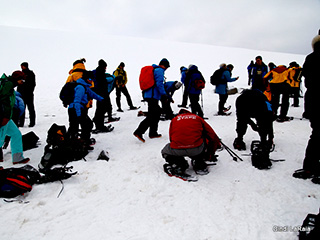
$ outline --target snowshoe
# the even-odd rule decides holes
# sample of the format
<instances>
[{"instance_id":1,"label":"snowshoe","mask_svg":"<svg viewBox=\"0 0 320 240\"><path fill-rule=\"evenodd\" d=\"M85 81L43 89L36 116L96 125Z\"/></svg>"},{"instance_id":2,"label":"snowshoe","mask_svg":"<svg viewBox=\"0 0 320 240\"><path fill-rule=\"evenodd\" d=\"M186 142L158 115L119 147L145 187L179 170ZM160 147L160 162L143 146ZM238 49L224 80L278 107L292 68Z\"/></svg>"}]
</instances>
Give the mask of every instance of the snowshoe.
<instances>
[{"instance_id":1,"label":"snowshoe","mask_svg":"<svg viewBox=\"0 0 320 240\"><path fill-rule=\"evenodd\" d=\"M130 107L128 110L136 110L140 109L141 106L137 107L135 106Z\"/></svg>"},{"instance_id":2,"label":"snowshoe","mask_svg":"<svg viewBox=\"0 0 320 240\"><path fill-rule=\"evenodd\" d=\"M314 174L312 172L302 169L298 169L300 170L296 170L293 174L292 176L295 178L305 179L309 179L314 177Z\"/></svg>"},{"instance_id":3,"label":"snowshoe","mask_svg":"<svg viewBox=\"0 0 320 240\"><path fill-rule=\"evenodd\" d=\"M214 115L216 116L227 116L231 115L232 112L219 112Z\"/></svg>"},{"instance_id":4,"label":"snowshoe","mask_svg":"<svg viewBox=\"0 0 320 240\"><path fill-rule=\"evenodd\" d=\"M109 117L107 121L104 122L106 123L115 122L120 120L120 117Z\"/></svg>"},{"instance_id":5,"label":"snowshoe","mask_svg":"<svg viewBox=\"0 0 320 240\"><path fill-rule=\"evenodd\" d=\"M164 164L164 169L165 173L166 173L171 177L175 177L180 179L184 181L194 182L198 181L198 178L196 176L190 175L186 173L182 173L184 172L177 170L179 169L174 168L170 165L168 164Z\"/></svg>"},{"instance_id":6,"label":"snowshoe","mask_svg":"<svg viewBox=\"0 0 320 240\"><path fill-rule=\"evenodd\" d=\"M318 177L314 177L311 181L316 184L320 184L320 176L316 176Z\"/></svg>"},{"instance_id":7,"label":"snowshoe","mask_svg":"<svg viewBox=\"0 0 320 240\"><path fill-rule=\"evenodd\" d=\"M107 126L104 126L104 127L100 129L96 129L91 132L94 134L103 133L110 132L114 130L114 128L111 124Z\"/></svg>"},{"instance_id":8,"label":"snowshoe","mask_svg":"<svg viewBox=\"0 0 320 240\"><path fill-rule=\"evenodd\" d=\"M234 149L241 150L239 151L246 150L246 146L244 142L242 142L244 141L238 138L236 138L233 143L233 145Z\"/></svg>"},{"instance_id":9,"label":"snowshoe","mask_svg":"<svg viewBox=\"0 0 320 240\"><path fill-rule=\"evenodd\" d=\"M229 107L223 109L223 113L224 111L225 113L229 111L231 109L231 105L227 106Z\"/></svg>"},{"instance_id":10,"label":"snowshoe","mask_svg":"<svg viewBox=\"0 0 320 240\"><path fill-rule=\"evenodd\" d=\"M275 120L280 123L281 123L290 121L294 119L293 117L279 117Z\"/></svg>"}]
</instances>

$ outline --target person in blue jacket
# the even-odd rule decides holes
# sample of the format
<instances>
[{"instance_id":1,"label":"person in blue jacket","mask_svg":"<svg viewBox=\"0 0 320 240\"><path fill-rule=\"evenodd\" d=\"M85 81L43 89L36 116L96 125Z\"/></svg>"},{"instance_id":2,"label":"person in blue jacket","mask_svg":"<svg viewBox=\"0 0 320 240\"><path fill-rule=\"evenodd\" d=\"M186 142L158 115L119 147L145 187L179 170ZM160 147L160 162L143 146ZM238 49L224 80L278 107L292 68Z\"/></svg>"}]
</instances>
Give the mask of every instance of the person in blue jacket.
<instances>
[{"instance_id":1,"label":"person in blue jacket","mask_svg":"<svg viewBox=\"0 0 320 240\"><path fill-rule=\"evenodd\" d=\"M203 112L199 103L200 93L201 95L201 90L195 88L195 80L200 79L204 81L205 81L203 76L201 72L199 71L197 66L195 65L191 65L188 70L187 74L186 75L185 82L186 82L188 86L188 90L187 90L189 97L191 105L191 112L203 118Z\"/></svg>"},{"instance_id":2,"label":"person in blue jacket","mask_svg":"<svg viewBox=\"0 0 320 240\"><path fill-rule=\"evenodd\" d=\"M88 96L101 102L104 98L94 92L90 89L91 83L89 79L89 73L84 71L82 78L79 78L76 82L79 84L75 88L75 92L74 101L70 104L68 108L69 122L69 126L68 133L70 138L78 138L79 124L81 125L81 135L80 137L84 140L86 144L90 145L90 141L91 131L93 127L93 121L89 118L88 113L88 109L86 106L88 102Z\"/></svg>"},{"instance_id":3,"label":"person in blue jacket","mask_svg":"<svg viewBox=\"0 0 320 240\"><path fill-rule=\"evenodd\" d=\"M231 73L233 69L234 68L232 64L225 65L224 63L220 65L220 68L226 69L225 70L222 74L221 78L222 80L220 84L216 85L215 93L219 94L218 113L218 115L227 115L225 112L226 109L225 106L224 106L228 98L228 94L227 93L228 87L227 83L230 82L232 82L238 80L239 77L233 78L231 78Z\"/></svg>"},{"instance_id":4,"label":"person in blue jacket","mask_svg":"<svg viewBox=\"0 0 320 240\"><path fill-rule=\"evenodd\" d=\"M171 107L171 103L174 103L173 96L174 92L179 89L182 85L182 83L178 81L168 81L163 85L165 85L165 89L167 94L167 101L162 102L162 107L164 118L164 120L170 120L174 118L174 116L173 111Z\"/></svg>"},{"instance_id":5,"label":"person in blue jacket","mask_svg":"<svg viewBox=\"0 0 320 240\"><path fill-rule=\"evenodd\" d=\"M254 59L257 61L253 64L250 64L247 69L249 74L249 83L251 78L252 88L253 89L258 89L262 91L263 93L265 90L265 86L263 81L263 77L268 73L268 66L262 61L262 57L260 56L258 56Z\"/></svg>"},{"instance_id":6,"label":"person in blue jacket","mask_svg":"<svg viewBox=\"0 0 320 240\"><path fill-rule=\"evenodd\" d=\"M188 69L186 67L182 66L180 69L181 75L181 81L184 86L182 102L182 104L178 105L178 107L185 108L187 108L188 96L188 86L185 80Z\"/></svg>"},{"instance_id":7,"label":"person in blue jacket","mask_svg":"<svg viewBox=\"0 0 320 240\"><path fill-rule=\"evenodd\" d=\"M145 138L144 140L143 135L149 128L149 138L158 138L162 136L162 135L158 133L158 125L160 118L161 113L161 109L159 105L159 100L164 101L168 101L167 96L164 85L164 73L166 69L170 67L169 61L165 58L163 58L158 65L153 64L154 72L154 78L155 82L154 86L144 91L143 94L144 99L148 102L148 113L145 119L139 124L138 128L134 131L133 135L139 139L140 141L145 142Z\"/></svg>"}]
</instances>

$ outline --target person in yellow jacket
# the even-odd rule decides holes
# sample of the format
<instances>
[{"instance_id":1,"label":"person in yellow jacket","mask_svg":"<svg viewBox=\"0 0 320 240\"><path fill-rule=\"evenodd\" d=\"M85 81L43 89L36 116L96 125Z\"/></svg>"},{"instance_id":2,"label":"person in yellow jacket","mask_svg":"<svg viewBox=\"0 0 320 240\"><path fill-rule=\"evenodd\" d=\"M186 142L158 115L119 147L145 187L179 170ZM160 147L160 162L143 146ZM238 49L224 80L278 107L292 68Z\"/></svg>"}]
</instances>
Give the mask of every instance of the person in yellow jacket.
<instances>
[{"instance_id":1,"label":"person in yellow jacket","mask_svg":"<svg viewBox=\"0 0 320 240\"><path fill-rule=\"evenodd\" d=\"M302 73L302 68L295 62L291 62L289 65L288 75L289 83L291 87L290 93L292 94L294 100L292 106L295 107L299 107L300 88Z\"/></svg>"},{"instance_id":2,"label":"person in yellow jacket","mask_svg":"<svg viewBox=\"0 0 320 240\"><path fill-rule=\"evenodd\" d=\"M123 112L122 108L121 107L121 94L122 92L125 96L127 100L127 102L131 110L139 109L137 107L133 106L133 104L129 93L126 87L127 81L128 81L126 71L124 70L125 64L122 62L121 62L118 67L113 73L116 78L115 77L116 96L116 102L118 109L117 111L119 112Z\"/></svg>"},{"instance_id":3,"label":"person in yellow jacket","mask_svg":"<svg viewBox=\"0 0 320 240\"><path fill-rule=\"evenodd\" d=\"M271 76L272 80L270 82L270 87L272 96L271 99L272 108L274 112L275 115L278 116L276 120L279 122L283 122L291 120L290 119L287 115L289 108L289 102L290 86L288 82L288 69L285 65L280 65L267 73L264 77L264 81L267 81ZM278 109L280 105L280 95L282 95L281 104L281 108L279 116L277 114Z\"/></svg>"}]
</instances>

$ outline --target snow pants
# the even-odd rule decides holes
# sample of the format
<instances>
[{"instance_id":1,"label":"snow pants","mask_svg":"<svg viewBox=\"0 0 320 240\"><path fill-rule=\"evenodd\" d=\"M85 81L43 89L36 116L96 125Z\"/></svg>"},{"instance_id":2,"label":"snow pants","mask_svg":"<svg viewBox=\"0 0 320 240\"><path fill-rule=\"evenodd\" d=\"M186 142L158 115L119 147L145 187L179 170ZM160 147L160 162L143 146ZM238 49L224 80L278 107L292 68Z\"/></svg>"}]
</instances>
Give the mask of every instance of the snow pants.
<instances>
[{"instance_id":1,"label":"snow pants","mask_svg":"<svg viewBox=\"0 0 320 240\"><path fill-rule=\"evenodd\" d=\"M6 125L1 127L0 130L0 145L1 147L4 143L5 138L6 136L10 136L11 138L10 143L12 155L12 159L13 163L18 162L24 159L23 154L23 149L22 136L20 131L13 121L11 119Z\"/></svg>"},{"instance_id":2,"label":"snow pants","mask_svg":"<svg viewBox=\"0 0 320 240\"><path fill-rule=\"evenodd\" d=\"M125 96L128 104L131 109L133 106L133 104L129 93L125 85L124 87L116 88L116 102L118 109L121 109L121 94L122 92Z\"/></svg>"}]
</instances>

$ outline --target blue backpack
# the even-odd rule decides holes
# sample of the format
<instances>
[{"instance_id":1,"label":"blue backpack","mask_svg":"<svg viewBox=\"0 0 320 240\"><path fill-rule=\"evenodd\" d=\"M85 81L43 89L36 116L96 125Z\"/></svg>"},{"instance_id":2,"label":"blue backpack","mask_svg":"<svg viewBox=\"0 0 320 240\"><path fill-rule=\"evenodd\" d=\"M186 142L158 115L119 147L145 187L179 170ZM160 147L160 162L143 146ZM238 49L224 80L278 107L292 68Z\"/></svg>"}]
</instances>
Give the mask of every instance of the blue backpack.
<instances>
[{"instance_id":1,"label":"blue backpack","mask_svg":"<svg viewBox=\"0 0 320 240\"><path fill-rule=\"evenodd\" d=\"M111 93L113 90L115 86L115 76L108 73L106 73L106 77L107 85L108 93Z\"/></svg>"}]
</instances>

